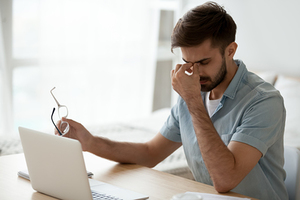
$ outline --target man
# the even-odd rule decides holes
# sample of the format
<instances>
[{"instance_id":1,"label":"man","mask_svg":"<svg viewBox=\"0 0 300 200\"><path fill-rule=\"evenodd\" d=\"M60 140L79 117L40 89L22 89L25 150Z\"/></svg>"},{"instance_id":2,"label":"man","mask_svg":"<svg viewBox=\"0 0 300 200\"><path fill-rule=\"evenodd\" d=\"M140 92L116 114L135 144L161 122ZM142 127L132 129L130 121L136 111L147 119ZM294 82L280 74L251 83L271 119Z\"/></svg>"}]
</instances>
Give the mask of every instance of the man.
<instances>
[{"instance_id":1,"label":"man","mask_svg":"<svg viewBox=\"0 0 300 200\"><path fill-rule=\"evenodd\" d=\"M236 24L228 13L216 3L208 2L189 11L178 22L173 31L172 38L172 49L180 47L185 64L178 64L175 69L171 71L171 76L173 89L180 95L177 103L172 109L169 117L160 131L153 139L145 143L139 143L117 142L91 135L82 125L72 120L63 118L70 126L70 132L65 136L77 139L81 142L84 151L88 151L102 157L122 163L133 163L153 167L168 156L182 145L190 168L196 180L208 184L213 185L218 192L227 192L231 190L238 193L261 199L287 199L287 192L284 185L285 173L283 169L283 134L285 119L285 111L282 98L272 85L268 84L253 73L248 72L242 61L233 59L238 46L235 42Z\"/></svg>"}]
</instances>

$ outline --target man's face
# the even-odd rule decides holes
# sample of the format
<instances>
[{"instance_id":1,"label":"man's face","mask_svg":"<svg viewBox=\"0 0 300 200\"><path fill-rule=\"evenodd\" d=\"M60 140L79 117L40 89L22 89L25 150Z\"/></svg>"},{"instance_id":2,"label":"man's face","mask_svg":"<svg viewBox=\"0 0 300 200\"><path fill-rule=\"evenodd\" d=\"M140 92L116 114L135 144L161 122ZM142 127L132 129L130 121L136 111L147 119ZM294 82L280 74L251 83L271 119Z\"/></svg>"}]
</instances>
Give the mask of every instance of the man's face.
<instances>
[{"instance_id":1,"label":"man's face","mask_svg":"<svg viewBox=\"0 0 300 200\"><path fill-rule=\"evenodd\" d=\"M225 59L221 54L218 48L212 48L210 40L205 40L201 45L194 47L181 47L182 56L184 61L187 63L192 63L194 67L198 67L199 71L201 90L205 92L213 90L216 87L224 80L227 73L227 69Z\"/></svg>"}]
</instances>

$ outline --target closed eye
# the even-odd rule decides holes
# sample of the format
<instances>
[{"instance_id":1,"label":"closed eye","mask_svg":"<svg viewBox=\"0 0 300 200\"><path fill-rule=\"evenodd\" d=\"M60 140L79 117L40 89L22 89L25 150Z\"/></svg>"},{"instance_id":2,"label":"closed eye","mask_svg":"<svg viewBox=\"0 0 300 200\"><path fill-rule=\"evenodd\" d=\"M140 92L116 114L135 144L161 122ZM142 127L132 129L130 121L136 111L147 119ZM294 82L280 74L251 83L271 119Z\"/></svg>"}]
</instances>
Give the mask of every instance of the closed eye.
<instances>
[{"instance_id":1,"label":"closed eye","mask_svg":"<svg viewBox=\"0 0 300 200\"><path fill-rule=\"evenodd\" d=\"M183 57L182 60L186 63L190 63L195 64L196 63L202 65L206 65L210 63L211 59L212 58L205 58L201 60L194 62L186 61Z\"/></svg>"},{"instance_id":2,"label":"closed eye","mask_svg":"<svg viewBox=\"0 0 300 200\"><path fill-rule=\"evenodd\" d=\"M185 63L189 63L189 62L182 58L182 59Z\"/></svg>"},{"instance_id":3,"label":"closed eye","mask_svg":"<svg viewBox=\"0 0 300 200\"><path fill-rule=\"evenodd\" d=\"M206 60L202 60L194 63L198 63L202 65L206 65L210 63L210 59L204 59Z\"/></svg>"},{"instance_id":4,"label":"closed eye","mask_svg":"<svg viewBox=\"0 0 300 200\"><path fill-rule=\"evenodd\" d=\"M202 62L199 64L204 65L208 65L210 63L208 62Z\"/></svg>"}]
</instances>

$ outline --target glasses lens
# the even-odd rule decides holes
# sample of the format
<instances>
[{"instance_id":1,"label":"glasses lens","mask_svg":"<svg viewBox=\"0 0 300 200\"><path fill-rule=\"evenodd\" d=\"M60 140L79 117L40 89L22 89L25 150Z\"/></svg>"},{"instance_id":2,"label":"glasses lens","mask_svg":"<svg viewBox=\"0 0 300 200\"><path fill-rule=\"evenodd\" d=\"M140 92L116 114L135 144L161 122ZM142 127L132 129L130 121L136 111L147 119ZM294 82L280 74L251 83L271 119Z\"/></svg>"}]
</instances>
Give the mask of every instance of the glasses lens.
<instances>
[{"instance_id":1,"label":"glasses lens","mask_svg":"<svg viewBox=\"0 0 300 200\"><path fill-rule=\"evenodd\" d=\"M60 125L60 130L61 130L63 135L64 135L69 132L69 126L68 122L62 121Z\"/></svg>"},{"instance_id":2,"label":"glasses lens","mask_svg":"<svg viewBox=\"0 0 300 200\"><path fill-rule=\"evenodd\" d=\"M62 105L58 107L58 110L59 118L66 117L68 116L68 110L66 106L62 106Z\"/></svg>"}]
</instances>

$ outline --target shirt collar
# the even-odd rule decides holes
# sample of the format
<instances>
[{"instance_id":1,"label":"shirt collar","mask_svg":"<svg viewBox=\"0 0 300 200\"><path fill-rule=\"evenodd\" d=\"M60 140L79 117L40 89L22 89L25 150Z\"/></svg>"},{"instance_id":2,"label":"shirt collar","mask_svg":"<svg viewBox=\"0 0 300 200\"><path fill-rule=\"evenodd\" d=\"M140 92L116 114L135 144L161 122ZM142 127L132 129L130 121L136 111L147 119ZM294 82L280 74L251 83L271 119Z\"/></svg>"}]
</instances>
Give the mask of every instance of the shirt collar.
<instances>
[{"instance_id":1,"label":"shirt collar","mask_svg":"<svg viewBox=\"0 0 300 200\"><path fill-rule=\"evenodd\" d=\"M248 71L246 68L245 64L240 60L234 60L238 67L238 69L234 77L225 91L223 95L231 99L234 99L235 96L241 82L244 76Z\"/></svg>"},{"instance_id":2,"label":"shirt collar","mask_svg":"<svg viewBox=\"0 0 300 200\"><path fill-rule=\"evenodd\" d=\"M224 93L221 101L225 98L223 97L227 97L231 99L235 99L234 98L239 87L241 81L244 76L248 71L246 68L245 64L240 60L234 60L238 67L238 69L236 73ZM202 97L205 102L205 97L207 94L207 92L200 92L202 93Z\"/></svg>"}]
</instances>

